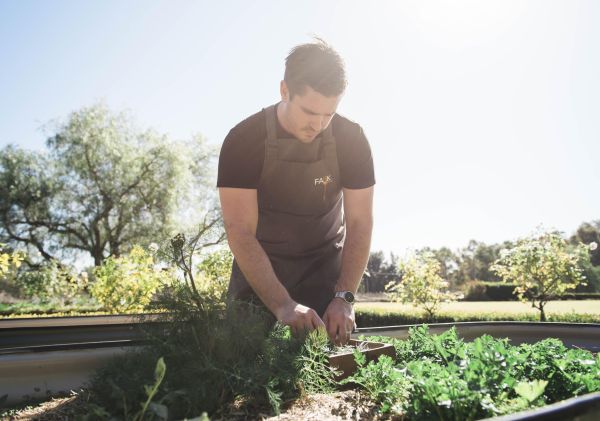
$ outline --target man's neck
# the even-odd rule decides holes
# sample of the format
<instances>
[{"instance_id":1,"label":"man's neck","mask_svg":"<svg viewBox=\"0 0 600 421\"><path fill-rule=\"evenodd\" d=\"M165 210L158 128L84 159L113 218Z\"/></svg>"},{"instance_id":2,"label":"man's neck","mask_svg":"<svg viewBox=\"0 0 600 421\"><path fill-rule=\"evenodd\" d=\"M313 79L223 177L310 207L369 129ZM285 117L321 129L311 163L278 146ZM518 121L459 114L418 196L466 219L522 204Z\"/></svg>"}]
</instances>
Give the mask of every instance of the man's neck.
<instances>
[{"instance_id":1,"label":"man's neck","mask_svg":"<svg viewBox=\"0 0 600 421\"><path fill-rule=\"evenodd\" d=\"M287 122L285 110L286 105L282 102L279 102L276 107L276 112L277 120L279 124L287 134L292 135L292 134L288 127L287 126Z\"/></svg>"}]
</instances>

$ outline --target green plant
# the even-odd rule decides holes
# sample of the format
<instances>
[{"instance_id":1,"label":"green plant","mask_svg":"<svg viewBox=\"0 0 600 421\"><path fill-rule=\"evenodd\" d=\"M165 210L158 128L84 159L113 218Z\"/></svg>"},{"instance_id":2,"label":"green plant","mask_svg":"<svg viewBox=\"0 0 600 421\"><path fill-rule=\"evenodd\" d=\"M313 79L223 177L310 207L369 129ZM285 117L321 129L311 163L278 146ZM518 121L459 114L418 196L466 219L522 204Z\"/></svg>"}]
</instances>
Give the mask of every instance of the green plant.
<instances>
[{"instance_id":1,"label":"green plant","mask_svg":"<svg viewBox=\"0 0 600 421\"><path fill-rule=\"evenodd\" d=\"M544 232L517 241L517 245L509 250L502 250L500 258L492 265L491 270L499 275L506 282L512 282L516 284L515 291L521 301L529 301L533 307L540 311L540 321L545 321L546 317L544 307L551 298L559 297L567 291L573 290L580 284L584 283L584 278L579 262L585 260L589 260L589 247L582 244L571 246L562 237L558 232Z\"/></svg>"},{"instance_id":2,"label":"green plant","mask_svg":"<svg viewBox=\"0 0 600 421\"><path fill-rule=\"evenodd\" d=\"M399 263L399 267L401 275L401 281L393 281L386 285L387 294L393 301L410 302L416 307L421 307L430 319L434 316L439 306L443 302L447 302L455 300L462 297L462 294L448 291L448 283L439 275L440 271L440 263L431 252L421 252Z\"/></svg>"},{"instance_id":3,"label":"green plant","mask_svg":"<svg viewBox=\"0 0 600 421\"><path fill-rule=\"evenodd\" d=\"M367 393L372 400L380 406L380 411L384 413L403 413L411 392L411 385L406 376L406 370L396 367L391 357L384 355L380 356L377 361L370 361L367 365L365 355L360 353L357 349L354 354L358 368L355 374L342 381L342 384L352 383L361 386Z\"/></svg>"},{"instance_id":4,"label":"green plant","mask_svg":"<svg viewBox=\"0 0 600 421\"><path fill-rule=\"evenodd\" d=\"M100 266L95 268L94 273L96 280L90 288L91 295L110 312L142 311L147 308L156 292L163 286L170 285L172 278L172 273L155 267L155 263L152 256L139 246L135 246L129 254L121 257L109 257Z\"/></svg>"},{"instance_id":5,"label":"green plant","mask_svg":"<svg viewBox=\"0 0 600 421\"><path fill-rule=\"evenodd\" d=\"M469 281L464 285L463 290L466 290L464 298L465 301L515 301L519 298L514 294L514 290L517 285L512 283L498 282Z\"/></svg>"},{"instance_id":6,"label":"green plant","mask_svg":"<svg viewBox=\"0 0 600 421\"><path fill-rule=\"evenodd\" d=\"M328 338L325 332L314 332L303 342L292 338L288 328L274 324L275 320L264 307L242 302L225 302L226 271L223 267L232 261L226 253L207 255L198 267L193 266L193 238L190 243L181 235L172 240L171 250L184 277L180 282L174 282L157 295L150 308L169 311L160 313L160 323L147 331L150 344L144 351L115 362L98 373L93 383L93 394L99 407L113 409L112 414L124 414L127 410L126 402L140 401L139 385L150 368L151 362L162 356L169 369L154 399L168 409L169 416L177 419L194 416L203 412L213 415L227 412L230 405L236 404L246 408L268 406L277 414L283 401L304 392L329 391L334 387L333 372L328 366L325 351L328 347Z\"/></svg>"},{"instance_id":7,"label":"green plant","mask_svg":"<svg viewBox=\"0 0 600 421\"><path fill-rule=\"evenodd\" d=\"M0 242L0 280L4 280L15 274L25 257L24 253L17 251L11 251L6 249L6 245Z\"/></svg>"},{"instance_id":8,"label":"green plant","mask_svg":"<svg viewBox=\"0 0 600 421\"><path fill-rule=\"evenodd\" d=\"M325 329L316 329L308 334L299 354L295 361L295 365L298 371L298 375L302 390L308 393L316 393L329 392L335 389L336 385L335 378L336 372L329 365L327 356L332 350L327 333Z\"/></svg>"},{"instance_id":9,"label":"green plant","mask_svg":"<svg viewBox=\"0 0 600 421\"><path fill-rule=\"evenodd\" d=\"M397 362L390 367L388 361L379 362L366 371L357 356L357 361L362 368L355 376L354 381L362 386L379 402L394 398L381 392L391 383L390 373L403 373L406 384L402 384L399 394L400 400L394 405L386 405L386 409L391 408L412 420L438 419L445 420L472 420L509 413L554 402L571 397L600 390L600 356L594 357L590 352L578 349L567 350L557 339L548 339L535 344L509 345L507 339L496 339L486 335L467 343L458 338L453 328L440 335L430 335L426 326L410 329L408 340L404 340L382 337L370 337L370 340L394 344L398 357ZM377 365L389 365L385 370L377 370Z\"/></svg>"},{"instance_id":10,"label":"green plant","mask_svg":"<svg viewBox=\"0 0 600 421\"><path fill-rule=\"evenodd\" d=\"M142 405L142 409L133 416L133 421L144 421L146 412L149 409L161 419L166 420L168 417L168 410L166 406L159 403L152 402L152 400L156 394L165 376L166 366L162 357L157 362L154 376L155 380L153 384L144 386L145 394L146 392L147 400Z\"/></svg>"},{"instance_id":11,"label":"green plant","mask_svg":"<svg viewBox=\"0 0 600 421\"><path fill-rule=\"evenodd\" d=\"M498 312L490 313L462 312L440 312L433 318L429 318L422 314L400 311L357 310L356 315L356 319L357 325L361 327L388 326L427 323L443 323L477 321L538 321L539 317L534 314L523 313L519 314ZM564 313L560 314L551 314L546 317L548 322L591 323L600 323L600 314L591 314Z\"/></svg>"},{"instance_id":12,"label":"green plant","mask_svg":"<svg viewBox=\"0 0 600 421\"><path fill-rule=\"evenodd\" d=\"M172 419L191 418L203 413L219 418L226 418L233 412L251 418L259 412L280 412L283 402L306 393L326 392L336 390L335 374L327 364L327 354L337 351L329 344L325 331L313 331L302 341L292 338L288 328L278 325L266 308L249 303L223 302L224 294L214 285L222 285L213 278L221 276L217 257L198 267L193 265L193 243L180 236L172 242L172 249L185 278L162 290L150 307L169 311L159 313L159 321L147 330L149 345L143 350L114 361L98 373L92 384L93 404L109 410L111 416L130 416L132 402L145 402L148 417L155 404L160 406L154 416L167 414ZM429 334L426 326L411 330L407 341L388 338L374 339L394 344L398 357L396 362L382 356L377 363L367 363L357 355L359 370L353 377L380 406L381 411L409 416L411 420L438 419L474 420L482 417L509 413L526 405L541 405L569 394L599 390L598 375L599 360L584 351L574 354L548 342L536 348L512 347L506 341L484 336L469 344L459 339L454 328L438 336ZM160 383L142 389L160 357L169 368L160 379ZM553 362L559 352L566 357L566 364Z\"/></svg>"},{"instance_id":13,"label":"green plant","mask_svg":"<svg viewBox=\"0 0 600 421\"><path fill-rule=\"evenodd\" d=\"M45 304L52 304L60 306L71 305L88 295L86 291L89 285L86 271L79 274L75 273L74 269L53 260L44 263L37 268L31 268L24 270L20 270L15 277L14 283L20 290L21 295L35 302Z\"/></svg>"}]
</instances>

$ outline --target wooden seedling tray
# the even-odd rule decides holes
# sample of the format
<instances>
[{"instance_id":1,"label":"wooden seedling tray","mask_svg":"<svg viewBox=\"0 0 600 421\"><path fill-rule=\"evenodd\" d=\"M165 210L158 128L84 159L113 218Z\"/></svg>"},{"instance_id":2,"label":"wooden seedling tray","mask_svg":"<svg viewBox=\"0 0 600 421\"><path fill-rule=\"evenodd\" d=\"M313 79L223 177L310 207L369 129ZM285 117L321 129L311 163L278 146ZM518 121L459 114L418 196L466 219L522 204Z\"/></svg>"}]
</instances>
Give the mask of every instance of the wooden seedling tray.
<instances>
[{"instance_id":1,"label":"wooden seedling tray","mask_svg":"<svg viewBox=\"0 0 600 421\"><path fill-rule=\"evenodd\" d=\"M350 339L348 345L354 349L358 348L362 348L361 353L365 355L367 362L372 361L376 361L380 355L387 355L394 359L396 358L394 345L377 342L365 341ZM338 381L346 378L355 373L357 369L357 365L354 358L353 350L349 350L345 352L328 356L330 368L331 367L341 372L336 378Z\"/></svg>"}]
</instances>

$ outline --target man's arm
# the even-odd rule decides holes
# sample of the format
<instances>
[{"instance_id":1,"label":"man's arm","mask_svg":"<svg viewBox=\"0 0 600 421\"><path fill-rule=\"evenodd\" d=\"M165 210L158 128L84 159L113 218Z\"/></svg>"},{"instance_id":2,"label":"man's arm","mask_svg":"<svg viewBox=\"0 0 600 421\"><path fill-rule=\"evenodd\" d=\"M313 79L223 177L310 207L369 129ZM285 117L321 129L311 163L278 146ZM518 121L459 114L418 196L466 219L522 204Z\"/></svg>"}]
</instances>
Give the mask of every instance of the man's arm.
<instances>
[{"instance_id":1,"label":"man's arm","mask_svg":"<svg viewBox=\"0 0 600 421\"><path fill-rule=\"evenodd\" d=\"M230 248L247 281L258 296L279 321L291 327L292 333L296 336L319 327L325 327L323 322L315 311L292 300L287 291L278 279L266 254L256 238L256 231L258 220L258 214L257 193L255 189L219 188L219 192L224 223Z\"/></svg>"},{"instance_id":2,"label":"man's arm","mask_svg":"<svg viewBox=\"0 0 600 421\"><path fill-rule=\"evenodd\" d=\"M342 264L340 276L336 284L335 291L351 291L355 294L369 259L370 247L373 223L373 198L374 186L363 189L344 189L344 210L346 222L346 236L342 256ZM354 312L352 305L339 298L334 298L328 306L323 319L326 324L329 336L335 343L345 343L349 340L350 334L354 327Z\"/></svg>"}]
</instances>

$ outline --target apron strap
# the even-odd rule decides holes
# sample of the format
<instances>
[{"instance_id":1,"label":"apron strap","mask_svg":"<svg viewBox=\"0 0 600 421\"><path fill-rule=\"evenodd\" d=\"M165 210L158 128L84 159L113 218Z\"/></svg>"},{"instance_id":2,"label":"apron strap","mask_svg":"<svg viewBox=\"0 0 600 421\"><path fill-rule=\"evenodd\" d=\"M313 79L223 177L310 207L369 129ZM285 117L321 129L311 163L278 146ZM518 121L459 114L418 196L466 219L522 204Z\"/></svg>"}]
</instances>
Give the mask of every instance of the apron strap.
<instances>
[{"instance_id":1,"label":"apron strap","mask_svg":"<svg viewBox=\"0 0 600 421\"><path fill-rule=\"evenodd\" d=\"M325 130L320 136L322 137L322 145L323 153L322 158L330 162L335 161L337 166L337 151L336 146L335 139L332 132L332 124L331 121Z\"/></svg>"},{"instance_id":2,"label":"apron strap","mask_svg":"<svg viewBox=\"0 0 600 421\"><path fill-rule=\"evenodd\" d=\"M267 140L277 140L276 109L276 104L270 106L265 109L266 117Z\"/></svg>"},{"instance_id":3,"label":"apron strap","mask_svg":"<svg viewBox=\"0 0 600 421\"><path fill-rule=\"evenodd\" d=\"M268 160L268 158L277 158L277 127L276 104L270 106L265 109L266 119L267 137L265 145L265 164Z\"/></svg>"}]
</instances>

